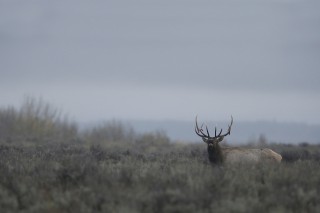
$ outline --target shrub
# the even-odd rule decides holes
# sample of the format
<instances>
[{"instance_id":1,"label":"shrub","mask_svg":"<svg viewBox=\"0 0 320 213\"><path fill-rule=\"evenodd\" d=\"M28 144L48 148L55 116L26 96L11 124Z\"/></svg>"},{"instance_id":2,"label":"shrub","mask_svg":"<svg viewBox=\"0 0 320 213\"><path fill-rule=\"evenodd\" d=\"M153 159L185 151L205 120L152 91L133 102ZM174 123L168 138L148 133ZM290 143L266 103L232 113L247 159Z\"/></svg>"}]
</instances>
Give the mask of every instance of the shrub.
<instances>
[{"instance_id":1,"label":"shrub","mask_svg":"<svg viewBox=\"0 0 320 213\"><path fill-rule=\"evenodd\" d=\"M26 97L19 110L13 107L8 107L0 110L0 141L13 142L19 141L37 143L56 141L63 142L71 140L77 137L77 126L75 123L69 122L67 116L62 116L61 112L50 104L46 103L41 99Z\"/></svg>"},{"instance_id":2,"label":"shrub","mask_svg":"<svg viewBox=\"0 0 320 213\"><path fill-rule=\"evenodd\" d=\"M121 143L122 142L133 142L136 136L136 135L132 127L128 125L126 125L119 121L113 120L114 121L105 122L90 129L85 130L83 134L85 140L91 144L101 144L113 142Z\"/></svg>"},{"instance_id":3,"label":"shrub","mask_svg":"<svg viewBox=\"0 0 320 213\"><path fill-rule=\"evenodd\" d=\"M320 207L319 203L320 164L312 159L290 163L250 165L215 167L198 157L191 157L197 153L184 152L172 145L170 153L164 152L159 148L153 155L142 151L130 152L123 152L111 147L105 148L101 146L95 145L88 149L80 145L56 144L48 144L39 146L19 147L4 145L0 145L0 212L130 212L262 212L317 212ZM191 145L184 145L186 151Z\"/></svg>"}]
</instances>

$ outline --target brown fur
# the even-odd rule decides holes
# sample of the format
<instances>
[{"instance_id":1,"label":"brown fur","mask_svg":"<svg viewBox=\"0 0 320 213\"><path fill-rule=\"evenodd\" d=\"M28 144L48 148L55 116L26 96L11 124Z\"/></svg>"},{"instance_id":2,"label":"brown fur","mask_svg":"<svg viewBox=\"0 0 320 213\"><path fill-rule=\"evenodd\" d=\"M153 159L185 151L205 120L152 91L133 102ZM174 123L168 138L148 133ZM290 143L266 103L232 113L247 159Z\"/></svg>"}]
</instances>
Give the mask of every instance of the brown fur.
<instances>
[{"instance_id":1,"label":"brown fur","mask_svg":"<svg viewBox=\"0 0 320 213\"><path fill-rule=\"evenodd\" d=\"M224 160L223 157L224 156L223 153L222 149L220 148L219 144L208 144L208 149L207 147L208 153L209 161L216 164L222 164Z\"/></svg>"}]
</instances>

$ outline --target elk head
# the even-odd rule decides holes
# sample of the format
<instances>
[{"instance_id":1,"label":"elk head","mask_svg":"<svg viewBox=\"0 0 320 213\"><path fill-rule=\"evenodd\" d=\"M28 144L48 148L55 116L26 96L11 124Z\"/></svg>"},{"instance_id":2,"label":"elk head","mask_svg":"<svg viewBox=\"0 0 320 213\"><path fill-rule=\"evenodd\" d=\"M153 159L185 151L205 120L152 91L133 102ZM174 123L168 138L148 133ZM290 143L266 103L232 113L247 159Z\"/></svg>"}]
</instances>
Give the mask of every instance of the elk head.
<instances>
[{"instance_id":1,"label":"elk head","mask_svg":"<svg viewBox=\"0 0 320 213\"><path fill-rule=\"evenodd\" d=\"M217 135L217 130L216 126L215 129L214 136L210 136L210 134L207 126L205 126L205 131L203 128L204 124L203 123L199 129L199 127L197 121L197 117L196 115L195 124L195 131L197 135L201 137L204 142L208 145L207 149L208 151L210 163L211 162L219 164L223 162L223 157L221 149L219 145L219 143L223 140L225 136L230 135L233 122L233 118L231 115L231 122L229 126L228 124L228 131L224 134L222 134L222 128L218 134Z\"/></svg>"}]
</instances>

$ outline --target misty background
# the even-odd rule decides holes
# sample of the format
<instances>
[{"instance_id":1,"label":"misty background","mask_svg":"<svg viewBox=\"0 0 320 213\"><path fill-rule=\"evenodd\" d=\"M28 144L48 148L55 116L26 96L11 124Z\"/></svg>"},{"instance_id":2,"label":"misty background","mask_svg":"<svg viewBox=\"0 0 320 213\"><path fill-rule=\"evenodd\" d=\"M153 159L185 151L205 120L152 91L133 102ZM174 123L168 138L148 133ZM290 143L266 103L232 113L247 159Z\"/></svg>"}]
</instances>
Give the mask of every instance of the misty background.
<instances>
[{"instance_id":1,"label":"misty background","mask_svg":"<svg viewBox=\"0 0 320 213\"><path fill-rule=\"evenodd\" d=\"M59 107L84 127L99 122L111 120L119 120L130 124L138 131L164 130L172 138L178 140L195 141L199 140L193 132L195 115L199 115L199 122L205 122L212 128L217 125L225 130L232 114L234 118L233 132L227 140L233 142L253 140L263 134L271 141L282 142L320 142L320 1L314 0L273 0L269 1L247 0L242 1L232 0L209 1L205 0L164 0L158 1L142 0L132 1L128 0L88 1L80 0L60 1L48 1L0 0L0 106L20 106L24 96L40 97Z\"/></svg>"}]
</instances>

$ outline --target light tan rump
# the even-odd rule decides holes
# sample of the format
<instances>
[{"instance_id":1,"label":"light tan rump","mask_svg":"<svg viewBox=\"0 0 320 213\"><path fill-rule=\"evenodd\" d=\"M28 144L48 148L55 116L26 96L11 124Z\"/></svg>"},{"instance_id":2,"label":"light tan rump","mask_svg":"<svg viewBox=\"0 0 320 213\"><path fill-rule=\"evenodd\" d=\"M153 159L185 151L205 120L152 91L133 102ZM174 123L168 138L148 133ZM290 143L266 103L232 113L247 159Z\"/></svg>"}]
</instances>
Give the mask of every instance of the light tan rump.
<instances>
[{"instance_id":1,"label":"light tan rump","mask_svg":"<svg viewBox=\"0 0 320 213\"><path fill-rule=\"evenodd\" d=\"M234 148L222 148L223 156L224 154L224 159L225 163L242 163L240 162L249 163L247 162L257 163L267 161L281 162L282 158L281 155L275 152L270 149L265 148L261 149L254 149Z\"/></svg>"}]
</instances>

